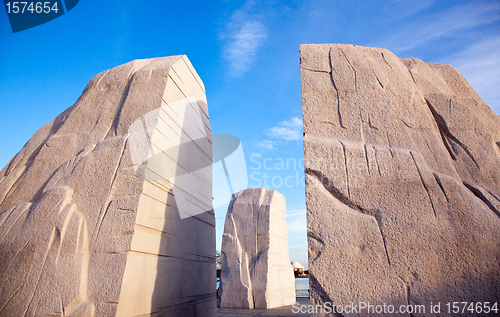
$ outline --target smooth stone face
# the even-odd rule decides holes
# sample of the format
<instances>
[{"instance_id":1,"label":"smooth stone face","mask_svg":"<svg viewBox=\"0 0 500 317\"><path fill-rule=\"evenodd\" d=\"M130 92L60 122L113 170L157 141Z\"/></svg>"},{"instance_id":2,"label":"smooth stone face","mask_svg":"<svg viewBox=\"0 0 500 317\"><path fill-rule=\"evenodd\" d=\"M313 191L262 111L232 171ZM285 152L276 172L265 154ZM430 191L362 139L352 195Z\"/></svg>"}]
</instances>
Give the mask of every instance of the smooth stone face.
<instances>
[{"instance_id":1,"label":"smooth stone face","mask_svg":"<svg viewBox=\"0 0 500 317\"><path fill-rule=\"evenodd\" d=\"M289 261L286 220L286 208L284 196L277 192L263 188L244 189L234 195L227 212L222 243L221 258L222 264L218 306L224 308L271 308L290 305L295 301L295 289L293 269Z\"/></svg>"},{"instance_id":2,"label":"smooth stone face","mask_svg":"<svg viewBox=\"0 0 500 317\"><path fill-rule=\"evenodd\" d=\"M386 49L334 44L300 45L308 234L311 298L314 303L334 302L343 305L360 302L398 306L409 304L426 305L428 314L430 304L459 301L477 302L500 301L500 119L481 99L457 70L450 66L423 62L417 59L399 59ZM372 315L365 310L361 315Z\"/></svg>"},{"instance_id":3,"label":"smooth stone face","mask_svg":"<svg viewBox=\"0 0 500 317\"><path fill-rule=\"evenodd\" d=\"M38 131L0 173L0 316L46 315L99 316L135 316L155 313L166 316L216 316L215 279L215 223L211 200L211 137L204 85L185 55L130 62L99 74L92 79L76 103Z\"/></svg>"}]
</instances>

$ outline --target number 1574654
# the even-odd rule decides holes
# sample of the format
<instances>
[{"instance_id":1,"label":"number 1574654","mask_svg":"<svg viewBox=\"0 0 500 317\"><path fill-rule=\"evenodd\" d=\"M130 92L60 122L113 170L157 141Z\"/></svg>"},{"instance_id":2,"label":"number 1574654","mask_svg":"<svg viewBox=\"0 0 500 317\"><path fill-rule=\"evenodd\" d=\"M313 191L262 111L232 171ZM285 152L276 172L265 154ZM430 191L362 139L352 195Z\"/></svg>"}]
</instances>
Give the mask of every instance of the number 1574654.
<instances>
[{"instance_id":1,"label":"number 1574654","mask_svg":"<svg viewBox=\"0 0 500 317\"><path fill-rule=\"evenodd\" d=\"M8 14L14 13L15 14L21 13L22 14L35 14L52 13L50 12L57 13L59 9L57 5L57 1L40 2L30 1L25 2L6 2L5 4Z\"/></svg>"}]
</instances>

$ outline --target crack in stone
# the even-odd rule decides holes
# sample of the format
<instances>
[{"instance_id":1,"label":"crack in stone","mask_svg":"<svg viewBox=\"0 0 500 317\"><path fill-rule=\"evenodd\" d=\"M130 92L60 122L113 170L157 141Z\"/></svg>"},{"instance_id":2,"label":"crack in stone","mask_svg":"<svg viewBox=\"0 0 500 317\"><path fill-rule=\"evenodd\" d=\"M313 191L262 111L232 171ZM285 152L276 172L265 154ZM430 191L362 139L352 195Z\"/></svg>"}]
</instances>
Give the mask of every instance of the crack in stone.
<instances>
[{"instance_id":1,"label":"crack in stone","mask_svg":"<svg viewBox=\"0 0 500 317\"><path fill-rule=\"evenodd\" d=\"M305 70L313 72L317 72L322 73L331 74L331 71L318 70L306 68L307 67L302 67L303 70Z\"/></svg>"},{"instance_id":2,"label":"crack in stone","mask_svg":"<svg viewBox=\"0 0 500 317\"><path fill-rule=\"evenodd\" d=\"M481 191L480 189L476 187L473 183L466 181L462 182L466 188L467 187L473 194L484 202L488 207L490 209L499 217L500 217L500 210L497 209ZM493 194L492 196L496 198Z\"/></svg>"},{"instance_id":3,"label":"crack in stone","mask_svg":"<svg viewBox=\"0 0 500 317\"><path fill-rule=\"evenodd\" d=\"M323 186L324 189L329 193L338 201L350 208L359 212L366 215L373 216L373 218L378 210L373 210L367 209L355 203L348 197L347 197L336 188L330 181L327 177L323 175L320 171L312 169L306 167L305 174L306 174L312 177ZM325 180L327 185L325 187Z\"/></svg>"},{"instance_id":4,"label":"crack in stone","mask_svg":"<svg viewBox=\"0 0 500 317\"><path fill-rule=\"evenodd\" d=\"M437 183L444 195L448 203L450 202L448 196L445 191L444 187L441 181L441 180L437 174L438 173L433 173L433 175Z\"/></svg>"},{"instance_id":5,"label":"crack in stone","mask_svg":"<svg viewBox=\"0 0 500 317\"><path fill-rule=\"evenodd\" d=\"M411 129L414 129L409 125L402 119L400 119L403 124L407 127Z\"/></svg>"},{"instance_id":6,"label":"crack in stone","mask_svg":"<svg viewBox=\"0 0 500 317\"><path fill-rule=\"evenodd\" d=\"M364 144L364 148L365 156L367 167L368 172L369 176L371 174L370 171L370 167L368 155L367 150L367 146L368 145Z\"/></svg>"},{"instance_id":7,"label":"crack in stone","mask_svg":"<svg viewBox=\"0 0 500 317\"><path fill-rule=\"evenodd\" d=\"M406 296L407 300L408 307L410 304L410 287L408 284L406 288L407 288Z\"/></svg>"},{"instance_id":8,"label":"crack in stone","mask_svg":"<svg viewBox=\"0 0 500 317\"><path fill-rule=\"evenodd\" d=\"M410 287L408 284L406 290L407 288L406 296L408 308L411 304L410 303ZM409 317L414 317L414 314L413 313L409 313Z\"/></svg>"},{"instance_id":9,"label":"crack in stone","mask_svg":"<svg viewBox=\"0 0 500 317\"><path fill-rule=\"evenodd\" d=\"M120 164L126 151L125 151L128 140L128 135L123 141L123 143L121 153L113 172L113 176L109 187L108 200L106 208L104 209L104 213L100 213L98 218L98 222L96 225L95 234L93 238L93 241L97 241L97 238L100 232L101 227L105 217L107 214L112 202L113 202L112 195L113 186L116 179L118 170L120 166Z\"/></svg>"},{"instance_id":10,"label":"crack in stone","mask_svg":"<svg viewBox=\"0 0 500 317\"><path fill-rule=\"evenodd\" d=\"M126 151L126 147L128 140L129 135L127 135L123 141L123 144L120 156L117 163L115 168L113 172L113 177L110 186L110 192L112 189L117 176L118 170L119 168Z\"/></svg>"},{"instance_id":11,"label":"crack in stone","mask_svg":"<svg viewBox=\"0 0 500 317\"><path fill-rule=\"evenodd\" d=\"M107 138L113 130L115 136L117 136L117 132L119 117L122 111L129 94L131 85L135 76L135 71L134 73L132 69L127 80L127 82L122 94L121 98L118 104L118 108L115 114L114 119L105 136L103 140Z\"/></svg>"},{"instance_id":12,"label":"crack in stone","mask_svg":"<svg viewBox=\"0 0 500 317\"><path fill-rule=\"evenodd\" d=\"M95 122L93 127L89 133L88 132L89 136L94 130L98 124L99 122L100 116L101 118L101 112L98 116L98 117Z\"/></svg>"},{"instance_id":13,"label":"crack in stone","mask_svg":"<svg viewBox=\"0 0 500 317\"><path fill-rule=\"evenodd\" d=\"M390 258L388 252L387 244L387 240L382 229L381 223L382 219L381 220L381 215L378 211L374 216L376 222L381 235L384 248L386 254L387 262L388 260L388 265L391 266L391 263Z\"/></svg>"},{"instance_id":14,"label":"crack in stone","mask_svg":"<svg viewBox=\"0 0 500 317\"><path fill-rule=\"evenodd\" d=\"M93 240L95 244L98 236L99 235L102 223L113 201L113 200L110 199L107 204L106 207L106 208L101 209L101 210L98 217L98 222L96 225L95 233L92 240ZM103 209L104 211L104 212L102 211Z\"/></svg>"},{"instance_id":15,"label":"crack in stone","mask_svg":"<svg viewBox=\"0 0 500 317\"><path fill-rule=\"evenodd\" d=\"M372 68L372 72L375 77L377 80L382 89L386 89L385 88L380 80Z\"/></svg>"},{"instance_id":16,"label":"crack in stone","mask_svg":"<svg viewBox=\"0 0 500 317\"><path fill-rule=\"evenodd\" d=\"M372 116L368 115L368 119L369 127L373 129L378 130L378 128L373 125L372 126L371 117Z\"/></svg>"},{"instance_id":17,"label":"crack in stone","mask_svg":"<svg viewBox=\"0 0 500 317\"><path fill-rule=\"evenodd\" d=\"M388 62L385 57L384 53L382 52L381 51L381 55L383 59L388 65L392 70L392 67Z\"/></svg>"},{"instance_id":18,"label":"crack in stone","mask_svg":"<svg viewBox=\"0 0 500 317\"><path fill-rule=\"evenodd\" d=\"M423 177L419 168L416 162L414 155L412 151L410 151L410 154L416 167L422 184L425 190L426 191L430 202L435 216L437 219L437 213L433 202L431 196L428 186L425 183Z\"/></svg>"},{"instance_id":19,"label":"crack in stone","mask_svg":"<svg viewBox=\"0 0 500 317\"><path fill-rule=\"evenodd\" d=\"M373 145L372 147L374 150L375 159L377 164L377 168L378 170L379 176L381 176L380 165L378 160L377 151L375 147Z\"/></svg>"},{"instance_id":20,"label":"crack in stone","mask_svg":"<svg viewBox=\"0 0 500 317\"><path fill-rule=\"evenodd\" d=\"M354 72L355 88L356 94L358 93L357 86L357 73L354 67L353 66L345 53L342 48L339 48L342 53L347 61L350 67L353 71Z\"/></svg>"},{"instance_id":21,"label":"crack in stone","mask_svg":"<svg viewBox=\"0 0 500 317\"><path fill-rule=\"evenodd\" d=\"M386 148L388 149L390 153L392 158L394 159L395 157L395 155L392 148L390 146Z\"/></svg>"},{"instance_id":22,"label":"crack in stone","mask_svg":"<svg viewBox=\"0 0 500 317\"><path fill-rule=\"evenodd\" d=\"M343 141L339 141L342 147L344 156L344 160L346 176L346 182L348 194L349 199L351 196L350 192L349 175L348 170L347 157L345 145L341 142Z\"/></svg>"},{"instance_id":23,"label":"crack in stone","mask_svg":"<svg viewBox=\"0 0 500 317\"><path fill-rule=\"evenodd\" d=\"M412 72L410 71L412 70L408 70L408 72L409 72L414 83L418 86L418 84L417 84Z\"/></svg>"},{"instance_id":24,"label":"crack in stone","mask_svg":"<svg viewBox=\"0 0 500 317\"><path fill-rule=\"evenodd\" d=\"M150 61L146 64L142 65L138 68L133 67L136 65L133 65L128 76L126 85L124 89L120 100L118 104L118 108L114 116L114 119L110 127L103 140L107 138L114 129L114 136L118 136L118 131L117 133L119 119L120 119L122 111L129 94L131 85L134 80L134 78L138 71L151 64L152 61Z\"/></svg>"},{"instance_id":25,"label":"crack in stone","mask_svg":"<svg viewBox=\"0 0 500 317\"><path fill-rule=\"evenodd\" d=\"M336 91L337 99L337 109L340 127L345 129L346 128L343 124L342 115L340 109L340 97L339 92L334 80L333 75L332 52L332 48L330 48L329 55L330 75L331 82L333 86Z\"/></svg>"},{"instance_id":26,"label":"crack in stone","mask_svg":"<svg viewBox=\"0 0 500 317\"><path fill-rule=\"evenodd\" d=\"M458 160L456 156L450 145L448 140L452 141L462 148L465 152L471 159L474 163L478 169L480 169L479 165L474 157L467 147L457 138L452 134L444 119L435 109L432 105L429 100L425 99L426 102L432 114L440 132L442 140L451 157L454 161Z\"/></svg>"},{"instance_id":27,"label":"crack in stone","mask_svg":"<svg viewBox=\"0 0 500 317\"><path fill-rule=\"evenodd\" d=\"M491 191L490 189L486 188L485 189L486 191L498 201L500 202L500 196L498 196Z\"/></svg>"}]
</instances>

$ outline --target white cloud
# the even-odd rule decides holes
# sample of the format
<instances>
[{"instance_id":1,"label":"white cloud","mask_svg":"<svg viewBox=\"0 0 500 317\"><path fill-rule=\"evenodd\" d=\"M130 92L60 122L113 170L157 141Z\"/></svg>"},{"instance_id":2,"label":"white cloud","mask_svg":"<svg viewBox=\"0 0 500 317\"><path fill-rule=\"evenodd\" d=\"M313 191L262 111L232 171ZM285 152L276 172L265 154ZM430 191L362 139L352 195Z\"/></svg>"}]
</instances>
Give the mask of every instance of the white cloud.
<instances>
[{"instance_id":1,"label":"white cloud","mask_svg":"<svg viewBox=\"0 0 500 317\"><path fill-rule=\"evenodd\" d=\"M271 137L275 139L275 141L266 139L262 140L255 145L261 149L272 150L276 149L279 144L285 142L298 140L302 140L302 121L299 117L294 117L289 120L280 122L275 126L271 128L264 131L264 133Z\"/></svg>"},{"instance_id":2,"label":"white cloud","mask_svg":"<svg viewBox=\"0 0 500 317\"><path fill-rule=\"evenodd\" d=\"M409 1L393 0L385 1L380 1L377 5L381 7L383 12L390 11L390 19L395 20L400 20L419 13L424 10L427 9L437 1L433 0Z\"/></svg>"},{"instance_id":3,"label":"white cloud","mask_svg":"<svg viewBox=\"0 0 500 317\"><path fill-rule=\"evenodd\" d=\"M237 11L232 15L227 26L226 32L220 35L223 39L227 40L223 48L223 56L229 63L230 75L237 78L242 76L250 68L251 64L255 61L257 52L267 38L267 29L262 22L258 20L256 16L253 16L245 12L249 9L245 9ZM251 6L250 1L245 7Z\"/></svg>"},{"instance_id":4,"label":"white cloud","mask_svg":"<svg viewBox=\"0 0 500 317\"><path fill-rule=\"evenodd\" d=\"M302 120L297 117L295 117L290 120L291 121L284 121L279 123L279 124L284 126L293 128L298 127L302 127Z\"/></svg>"},{"instance_id":5,"label":"white cloud","mask_svg":"<svg viewBox=\"0 0 500 317\"><path fill-rule=\"evenodd\" d=\"M301 244L292 246L289 246L289 249L306 248L306 250L308 245L306 242L305 244Z\"/></svg>"},{"instance_id":6,"label":"white cloud","mask_svg":"<svg viewBox=\"0 0 500 317\"><path fill-rule=\"evenodd\" d=\"M460 36L460 32L477 27L495 22L500 20L500 4L496 3L474 2L463 5L458 5L441 13L422 15L422 18L416 23L409 24L387 40L383 47L387 47L397 52L406 51L423 45L435 40L451 36Z\"/></svg>"},{"instance_id":7,"label":"white cloud","mask_svg":"<svg viewBox=\"0 0 500 317\"><path fill-rule=\"evenodd\" d=\"M255 145L260 148L265 149L271 150L276 148L276 142L269 140L262 140Z\"/></svg>"},{"instance_id":8,"label":"white cloud","mask_svg":"<svg viewBox=\"0 0 500 317\"><path fill-rule=\"evenodd\" d=\"M289 238L291 236L304 235L307 231L306 212L305 208L304 210L292 211L287 212L287 226Z\"/></svg>"},{"instance_id":9,"label":"white cloud","mask_svg":"<svg viewBox=\"0 0 500 317\"><path fill-rule=\"evenodd\" d=\"M307 232L306 209L302 209L300 210L292 210L287 211L286 219L287 223L288 238L290 259L297 261L306 267L308 262L308 255Z\"/></svg>"},{"instance_id":10,"label":"white cloud","mask_svg":"<svg viewBox=\"0 0 500 317\"><path fill-rule=\"evenodd\" d=\"M305 209L300 209L302 210L287 211L287 213L286 217L296 217L298 216L305 217L307 210Z\"/></svg>"},{"instance_id":11,"label":"white cloud","mask_svg":"<svg viewBox=\"0 0 500 317\"><path fill-rule=\"evenodd\" d=\"M302 120L294 116L290 121L285 121L278 123L278 125L266 131L266 134L275 138L280 139L285 141L302 140Z\"/></svg>"},{"instance_id":12,"label":"white cloud","mask_svg":"<svg viewBox=\"0 0 500 317\"><path fill-rule=\"evenodd\" d=\"M498 89L500 85L500 36L492 36L481 41L463 50L443 59L442 62L449 64L457 68L486 103L489 106L498 114L500 114L500 92Z\"/></svg>"}]
</instances>

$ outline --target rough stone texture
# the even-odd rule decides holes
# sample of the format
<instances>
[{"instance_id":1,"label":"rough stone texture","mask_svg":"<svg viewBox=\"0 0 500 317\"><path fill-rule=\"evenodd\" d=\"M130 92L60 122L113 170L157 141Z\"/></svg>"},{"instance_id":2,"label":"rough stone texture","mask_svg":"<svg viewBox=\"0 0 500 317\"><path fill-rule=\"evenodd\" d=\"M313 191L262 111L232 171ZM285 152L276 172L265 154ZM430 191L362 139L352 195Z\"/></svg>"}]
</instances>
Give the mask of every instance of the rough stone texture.
<instances>
[{"instance_id":1,"label":"rough stone texture","mask_svg":"<svg viewBox=\"0 0 500 317\"><path fill-rule=\"evenodd\" d=\"M284 196L277 192L263 188L244 189L233 195L226 217L222 245L222 263L218 305L223 308L271 308L290 305L295 301L295 289L293 269L289 260L286 220L286 208Z\"/></svg>"},{"instance_id":2,"label":"rough stone texture","mask_svg":"<svg viewBox=\"0 0 500 317\"><path fill-rule=\"evenodd\" d=\"M99 74L91 80L76 103L38 131L0 173L0 316L114 316L216 316L215 279L215 221L211 203L211 138L204 86L185 55L130 62ZM199 150L192 156L193 147L184 144L198 144ZM197 182L186 182L190 177ZM158 160L165 164L157 167Z\"/></svg>"},{"instance_id":3,"label":"rough stone texture","mask_svg":"<svg viewBox=\"0 0 500 317\"><path fill-rule=\"evenodd\" d=\"M457 70L448 65L425 63L417 59L399 59L388 50L348 45L300 45L303 110L310 287L312 300L317 303L329 301L344 305L361 301L377 304L425 304L428 312L431 303L454 301L494 302L500 299L500 119L481 99Z\"/></svg>"}]
</instances>

